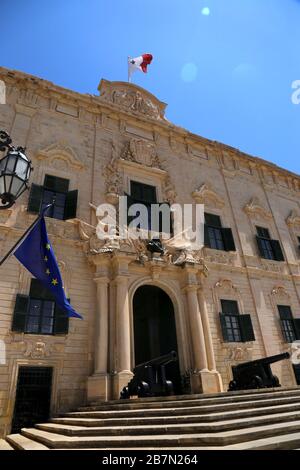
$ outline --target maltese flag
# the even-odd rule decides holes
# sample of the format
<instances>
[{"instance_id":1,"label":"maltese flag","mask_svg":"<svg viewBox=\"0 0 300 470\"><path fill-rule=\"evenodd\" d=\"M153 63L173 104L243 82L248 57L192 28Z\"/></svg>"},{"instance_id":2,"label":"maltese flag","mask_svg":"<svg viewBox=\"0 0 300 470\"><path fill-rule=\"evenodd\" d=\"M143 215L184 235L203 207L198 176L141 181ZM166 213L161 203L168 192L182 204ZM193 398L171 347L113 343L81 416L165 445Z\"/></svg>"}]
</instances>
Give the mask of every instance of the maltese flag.
<instances>
[{"instance_id":1,"label":"maltese flag","mask_svg":"<svg viewBox=\"0 0 300 470\"><path fill-rule=\"evenodd\" d=\"M145 73L147 73L147 67L151 62L153 58L152 54L146 53L136 58L132 58L128 57L128 77L129 81L130 81L132 74L137 70L139 70Z\"/></svg>"}]
</instances>

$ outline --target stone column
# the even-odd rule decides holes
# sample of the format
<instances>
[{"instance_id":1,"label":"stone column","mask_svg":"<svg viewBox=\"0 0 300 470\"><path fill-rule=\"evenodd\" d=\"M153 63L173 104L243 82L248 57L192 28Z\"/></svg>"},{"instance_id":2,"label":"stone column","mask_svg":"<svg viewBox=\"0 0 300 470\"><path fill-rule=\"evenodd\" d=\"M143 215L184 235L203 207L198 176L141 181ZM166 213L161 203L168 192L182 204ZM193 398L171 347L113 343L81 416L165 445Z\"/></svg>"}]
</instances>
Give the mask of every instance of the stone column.
<instances>
[{"instance_id":1,"label":"stone column","mask_svg":"<svg viewBox=\"0 0 300 470\"><path fill-rule=\"evenodd\" d=\"M87 396L89 402L96 401L109 400L111 396L110 376L108 368L109 336L109 303L108 296L110 279L109 278L110 266L111 260L107 254L99 253L94 255L90 258L96 268L96 271L94 280L96 285L96 301L95 322L92 334L94 345L93 351L94 367L93 373L88 379L88 391Z\"/></svg>"},{"instance_id":2,"label":"stone column","mask_svg":"<svg viewBox=\"0 0 300 470\"><path fill-rule=\"evenodd\" d=\"M205 393L214 393L223 391L223 387L221 375L217 372L212 339L207 308L203 287L201 286L198 290L198 300L200 312L202 320L203 329L206 347L207 359L208 367L209 371L205 373L202 372L202 388Z\"/></svg>"},{"instance_id":3,"label":"stone column","mask_svg":"<svg viewBox=\"0 0 300 470\"><path fill-rule=\"evenodd\" d=\"M94 348L94 373L88 380L88 401L106 400L109 399L110 392L109 387L108 361L108 337L109 333L108 322L108 292L109 278L102 276L104 277L96 277L94 280L97 286L97 297L96 318L94 334L95 345Z\"/></svg>"},{"instance_id":4,"label":"stone column","mask_svg":"<svg viewBox=\"0 0 300 470\"><path fill-rule=\"evenodd\" d=\"M116 375L114 376L113 389L113 398L118 399L121 391L128 383L131 379L133 375L131 371L131 345L130 322L130 313L128 293L128 282L129 278L128 269L128 264L131 259L121 254L115 257L114 263L116 276L114 280L114 283L116 287L116 307L115 311L116 339L116 347L115 351L116 355Z\"/></svg>"},{"instance_id":5,"label":"stone column","mask_svg":"<svg viewBox=\"0 0 300 470\"><path fill-rule=\"evenodd\" d=\"M191 385L193 393L214 393L222 391L222 383L220 375L215 369L215 365L211 335L209 325L209 321L203 291L199 291L199 282L197 277L198 271L197 266L185 267L186 281L186 286L184 290L187 297L188 309L193 356L193 362L192 366L193 372L191 376Z\"/></svg>"},{"instance_id":6,"label":"stone column","mask_svg":"<svg viewBox=\"0 0 300 470\"><path fill-rule=\"evenodd\" d=\"M97 301L98 311L96 329L95 359L95 374L107 374L108 352L108 285L109 279L105 277L101 278L102 277L93 279L97 285Z\"/></svg>"},{"instance_id":7,"label":"stone column","mask_svg":"<svg viewBox=\"0 0 300 470\"><path fill-rule=\"evenodd\" d=\"M117 362L118 366L118 373L131 373L130 358L130 320L129 313L128 290L128 281L127 276L123 276L119 275L115 280L117 288L116 311L117 344L118 354Z\"/></svg>"},{"instance_id":8,"label":"stone column","mask_svg":"<svg viewBox=\"0 0 300 470\"><path fill-rule=\"evenodd\" d=\"M216 366L213 348L212 338L210 328L208 315L206 303L202 286L198 290L198 297L199 307L201 314L202 321L205 340L206 348L207 355L208 369L212 371L216 371Z\"/></svg>"},{"instance_id":9,"label":"stone column","mask_svg":"<svg viewBox=\"0 0 300 470\"><path fill-rule=\"evenodd\" d=\"M187 296L190 324L191 337L193 348L194 369L198 372L203 370L207 371L208 369L205 341L202 322L200 314L197 296L198 285L189 285L185 287L185 291Z\"/></svg>"}]
</instances>

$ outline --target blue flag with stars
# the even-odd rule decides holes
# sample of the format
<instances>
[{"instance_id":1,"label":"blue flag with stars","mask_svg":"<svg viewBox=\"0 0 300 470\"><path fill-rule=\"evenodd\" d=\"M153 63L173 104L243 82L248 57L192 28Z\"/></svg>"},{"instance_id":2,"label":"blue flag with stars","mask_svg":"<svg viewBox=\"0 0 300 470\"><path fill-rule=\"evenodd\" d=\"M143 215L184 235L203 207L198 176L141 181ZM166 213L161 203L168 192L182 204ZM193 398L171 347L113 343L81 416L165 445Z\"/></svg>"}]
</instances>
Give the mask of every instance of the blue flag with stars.
<instances>
[{"instance_id":1,"label":"blue flag with stars","mask_svg":"<svg viewBox=\"0 0 300 470\"><path fill-rule=\"evenodd\" d=\"M69 317L74 317L83 318L73 308L68 301L64 292L62 280L55 255L47 234L45 219L41 216L25 238L14 252L15 257L26 267L28 271L44 285L53 295L58 306L62 308Z\"/></svg>"}]
</instances>

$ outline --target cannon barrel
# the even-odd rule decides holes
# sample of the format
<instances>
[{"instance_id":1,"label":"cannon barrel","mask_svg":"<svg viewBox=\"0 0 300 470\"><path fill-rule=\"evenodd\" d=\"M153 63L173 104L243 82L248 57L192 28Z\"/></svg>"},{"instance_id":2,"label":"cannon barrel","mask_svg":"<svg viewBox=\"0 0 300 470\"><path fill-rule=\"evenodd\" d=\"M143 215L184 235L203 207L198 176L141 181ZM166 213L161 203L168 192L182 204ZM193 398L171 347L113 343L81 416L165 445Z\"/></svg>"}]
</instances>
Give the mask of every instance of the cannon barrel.
<instances>
[{"instance_id":1,"label":"cannon barrel","mask_svg":"<svg viewBox=\"0 0 300 470\"><path fill-rule=\"evenodd\" d=\"M134 372L145 368L146 367L152 366L167 365L168 363L176 361L178 357L176 352L175 351L171 351L170 353L163 355L153 359L137 365L134 369Z\"/></svg>"},{"instance_id":2,"label":"cannon barrel","mask_svg":"<svg viewBox=\"0 0 300 470\"><path fill-rule=\"evenodd\" d=\"M286 359L290 358L290 353L286 352L284 353L283 353L255 360L243 363L233 366L234 369L238 369L247 368L247 367L256 365L261 364L270 364Z\"/></svg>"}]
</instances>

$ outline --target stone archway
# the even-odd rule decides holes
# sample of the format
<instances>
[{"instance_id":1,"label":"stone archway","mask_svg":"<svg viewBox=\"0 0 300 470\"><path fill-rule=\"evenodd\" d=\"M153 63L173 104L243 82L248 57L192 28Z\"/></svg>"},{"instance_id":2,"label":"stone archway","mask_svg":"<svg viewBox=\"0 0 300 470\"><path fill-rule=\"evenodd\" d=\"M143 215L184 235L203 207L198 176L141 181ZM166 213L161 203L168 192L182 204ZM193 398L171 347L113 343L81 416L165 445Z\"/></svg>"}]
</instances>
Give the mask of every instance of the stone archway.
<instances>
[{"instance_id":1,"label":"stone archway","mask_svg":"<svg viewBox=\"0 0 300 470\"><path fill-rule=\"evenodd\" d=\"M133 298L133 320L134 342L134 359L136 365L167 353L173 350L178 351L175 317L173 303L171 299L163 289L153 285L142 285L136 291ZM166 366L167 378L173 381L175 394L181 393L181 381L179 363L177 362Z\"/></svg>"}]
</instances>

